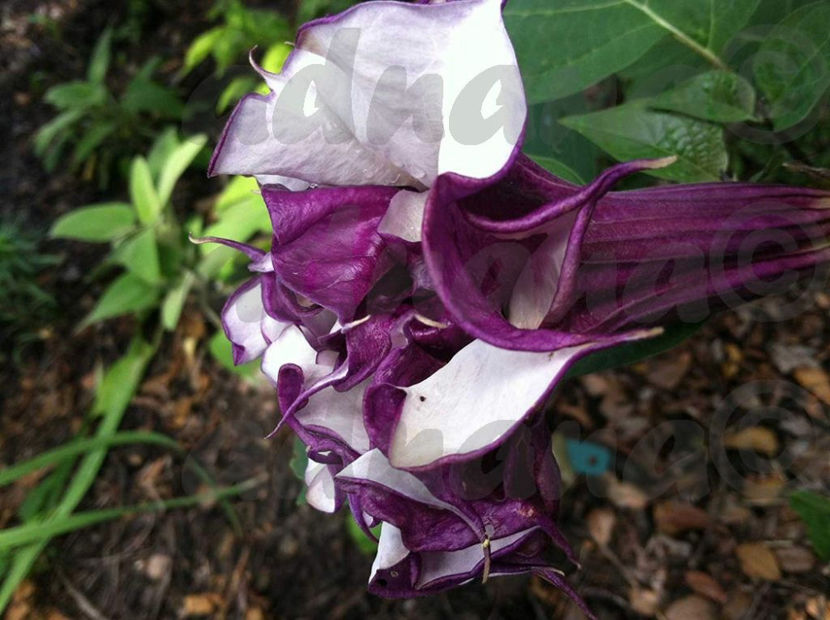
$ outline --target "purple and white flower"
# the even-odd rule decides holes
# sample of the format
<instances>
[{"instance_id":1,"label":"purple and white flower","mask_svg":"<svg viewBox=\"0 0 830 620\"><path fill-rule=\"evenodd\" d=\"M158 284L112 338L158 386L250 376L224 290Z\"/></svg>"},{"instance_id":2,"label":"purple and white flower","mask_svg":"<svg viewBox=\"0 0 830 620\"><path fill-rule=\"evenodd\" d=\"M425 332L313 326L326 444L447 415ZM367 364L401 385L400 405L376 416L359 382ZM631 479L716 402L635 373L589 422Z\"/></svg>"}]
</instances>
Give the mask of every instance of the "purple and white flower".
<instances>
[{"instance_id":1,"label":"purple and white flower","mask_svg":"<svg viewBox=\"0 0 830 620\"><path fill-rule=\"evenodd\" d=\"M238 363L261 358L263 371L276 388L284 425L290 426L308 447L308 503L332 513L346 503L363 529L383 524L369 589L386 596L413 596L448 588L481 576L535 572L572 594L555 565L571 553L556 525L560 481L542 413L558 383L577 360L595 351L654 336L671 321L690 320L690 313L768 293L766 285L785 274L801 275L830 259L830 194L812 190L724 183L612 192L625 175L670 164L672 159L630 162L611 168L586 187L573 186L538 167L520 153L527 109L515 56L501 19L501 0L473 0L412 4L381 0L304 26L281 74L261 72L272 93L248 96L235 109L214 155L211 172L253 175L259 179L274 231L270 252L223 240L248 254L255 277L229 298L222 317ZM494 461L501 465L497 477L486 473Z\"/></svg>"}]
</instances>

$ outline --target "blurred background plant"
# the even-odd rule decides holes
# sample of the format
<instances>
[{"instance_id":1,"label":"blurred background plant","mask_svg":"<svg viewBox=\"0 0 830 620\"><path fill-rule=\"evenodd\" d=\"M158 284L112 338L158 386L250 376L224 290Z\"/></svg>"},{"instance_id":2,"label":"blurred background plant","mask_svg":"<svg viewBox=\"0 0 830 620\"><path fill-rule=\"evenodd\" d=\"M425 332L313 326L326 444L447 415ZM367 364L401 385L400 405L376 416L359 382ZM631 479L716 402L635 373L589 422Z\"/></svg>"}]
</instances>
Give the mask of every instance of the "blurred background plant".
<instances>
[{"instance_id":1,"label":"blurred background plant","mask_svg":"<svg viewBox=\"0 0 830 620\"><path fill-rule=\"evenodd\" d=\"M59 111L58 115L39 129L34 139L34 148L48 171L54 171L60 162L70 172L80 171L83 178L90 180L97 178L99 185L102 189L108 186L112 169L154 139L162 120L180 120L185 112L184 104L175 90L154 80L153 76L161 61L157 58L148 59L117 95L106 82L112 59L112 28L107 28L98 40L90 59L85 78L57 85L47 91L43 99ZM71 149L68 159L64 155Z\"/></svg>"}]
</instances>

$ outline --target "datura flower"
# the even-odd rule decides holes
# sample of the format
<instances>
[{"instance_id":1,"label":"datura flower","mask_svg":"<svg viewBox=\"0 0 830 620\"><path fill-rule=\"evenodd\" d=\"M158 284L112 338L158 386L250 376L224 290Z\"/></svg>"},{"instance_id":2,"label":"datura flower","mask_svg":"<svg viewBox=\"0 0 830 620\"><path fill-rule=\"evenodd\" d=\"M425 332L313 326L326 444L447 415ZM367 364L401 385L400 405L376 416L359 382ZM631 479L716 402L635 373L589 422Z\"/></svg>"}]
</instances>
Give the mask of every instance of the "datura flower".
<instances>
[{"instance_id":1,"label":"datura flower","mask_svg":"<svg viewBox=\"0 0 830 620\"><path fill-rule=\"evenodd\" d=\"M232 241L212 239L247 253L254 276L227 301L222 318L238 364L261 358L262 371L275 386L283 425L292 428L308 448L307 502L328 513L347 504L364 531L383 524L369 589L385 596L415 596L491 575L534 572L571 593L556 565L573 555L555 524L560 482L543 413L554 389L575 361L595 351L655 336L670 322L703 320L713 309L764 295L806 274L829 259L830 195L812 190L727 183L612 191L621 177L672 163L672 158L619 164L583 188L556 178L520 154L527 109L515 56L502 22L500 0L457 0L441 3L370 2L304 26L280 75L259 70L272 92L245 98L233 113L213 157L212 172L257 176L273 225L272 248L267 252Z\"/></svg>"}]
</instances>

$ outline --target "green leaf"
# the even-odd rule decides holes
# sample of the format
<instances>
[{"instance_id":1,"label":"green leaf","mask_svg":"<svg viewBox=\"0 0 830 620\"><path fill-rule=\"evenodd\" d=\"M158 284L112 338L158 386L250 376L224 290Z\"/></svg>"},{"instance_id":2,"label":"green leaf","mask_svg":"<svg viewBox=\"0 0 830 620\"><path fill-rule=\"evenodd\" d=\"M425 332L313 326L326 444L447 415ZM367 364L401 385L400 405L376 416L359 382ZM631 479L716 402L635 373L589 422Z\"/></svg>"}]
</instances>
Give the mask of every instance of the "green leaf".
<instances>
[{"instance_id":1,"label":"green leaf","mask_svg":"<svg viewBox=\"0 0 830 620\"><path fill-rule=\"evenodd\" d=\"M96 395L96 403L103 418L96 431L96 437L105 437L115 434L128 404L137 389L148 363L156 348L136 337L132 343L128 352L107 371ZM71 515L94 481L107 453L106 447L88 451L78 467L72 480L63 497L51 516L42 524L47 525ZM18 586L25 578L48 542L48 538L44 538L16 552L11 566L0 588L0 614L4 611ZM102 398L101 393L106 384L108 397Z\"/></svg>"},{"instance_id":2,"label":"green leaf","mask_svg":"<svg viewBox=\"0 0 830 620\"><path fill-rule=\"evenodd\" d=\"M248 378L255 376L259 370L260 363L256 360L239 366L235 366L233 360L232 347L225 334L221 331L217 331L210 339L208 343L208 349L215 359L224 367L228 370L238 375Z\"/></svg>"},{"instance_id":3,"label":"green leaf","mask_svg":"<svg viewBox=\"0 0 830 620\"><path fill-rule=\"evenodd\" d=\"M159 284L162 280L158 248L154 229L144 229L133 237L125 241L116 249L115 256L116 260L130 272L137 276L145 282L151 285Z\"/></svg>"},{"instance_id":4,"label":"green leaf","mask_svg":"<svg viewBox=\"0 0 830 620\"><path fill-rule=\"evenodd\" d=\"M176 183L180 177L206 144L207 139L205 135L200 134L187 139L172 151L163 163L159 177L158 190L158 198L162 205L166 205L169 201Z\"/></svg>"},{"instance_id":5,"label":"green leaf","mask_svg":"<svg viewBox=\"0 0 830 620\"><path fill-rule=\"evenodd\" d=\"M531 159L551 173L569 182L580 185L585 184L585 180L580 177L579 174L572 169L566 164L552 157L548 157L531 153L526 153Z\"/></svg>"},{"instance_id":6,"label":"green leaf","mask_svg":"<svg viewBox=\"0 0 830 620\"><path fill-rule=\"evenodd\" d=\"M267 232L271 230L270 218L261 195L251 193L222 210L217 221L205 229L204 235L246 241L257 232ZM202 245L204 255L214 252L218 246L214 245Z\"/></svg>"},{"instance_id":7,"label":"green leaf","mask_svg":"<svg viewBox=\"0 0 830 620\"><path fill-rule=\"evenodd\" d=\"M565 118L559 121L582 134L619 161L627 161L640 158L659 158L676 155L679 161L665 168L647 171L650 175L686 183L710 181L719 181L728 164L728 157L721 128L711 123L673 114L648 110L640 103L632 103L585 115Z\"/></svg>"},{"instance_id":8,"label":"green leaf","mask_svg":"<svg viewBox=\"0 0 830 620\"><path fill-rule=\"evenodd\" d=\"M128 233L135 227L135 215L130 205L123 203L102 203L102 204L80 207L61 217L55 222L50 230L49 235L54 238L67 238L92 242L107 242L118 238Z\"/></svg>"},{"instance_id":9,"label":"green leaf","mask_svg":"<svg viewBox=\"0 0 830 620\"><path fill-rule=\"evenodd\" d=\"M665 30L644 16L642 12L622 1L594 0L511 0L504 9L504 19L515 48L530 103L560 98L582 90L634 62L667 34Z\"/></svg>"},{"instance_id":10,"label":"green leaf","mask_svg":"<svg viewBox=\"0 0 830 620\"><path fill-rule=\"evenodd\" d=\"M184 104L173 89L167 88L147 77L143 73L139 73L129 84L120 102L125 109L136 114L143 112L153 114L159 117L177 119L181 118L184 112Z\"/></svg>"},{"instance_id":11,"label":"green leaf","mask_svg":"<svg viewBox=\"0 0 830 620\"><path fill-rule=\"evenodd\" d=\"M43 157L46 152L50 147L54 147L59 134L69 131L72 125L82 118L85 113L81 110L72 110L61 113L48 123L42 126L35 135L33 143L35 152L39 157Z\"/></svg>"},{"instance_id":12,"label":"green leaf","mask_svg":"<svg viewBox=\"0 0 830 620\"><path fill-rule=\"evenodd\" d=\"M254 78L250 76L240 76L231 80L221 93L217 101L216 110L216 114L223 114L230 106L234 104L257 87L258 81Z\"/></svg>"},{"instance_id":13,"label":"green leaf","mask_svg":"<svg viewBox=\"0 0 830 620\"><path fill-rule=\"evenodd\" d=\"M199 35L191 44L186 53L182 73L187 74L196 66L205 60L211 53L216 43L223 35L224 27L215 27Z\"/></svg>"},{"instance_id":14,"label":"green leaf","mask_svg":"<svg viewBox=\"0 0 830 620\"><path fill-rule=\"evenodd\" d=\"M88 80L93 83L103 83L109 66L111 55L111 49L112 29L108 26L98 40L95 47L88 67L87 76Z\"/></svg>"},{"instance_id":15,"label":"green leaf","mask_svg":"<svg viewBox=\"0 0 830 620\"><path fill-rule=\"evenodd\" d=\"M702 327L703 323L682 323L666 327L663 334L650 339L616 346L593 353L576 362L567 375L570 378L622 367L629 366L645 359L672 349L694 334Z\"/></svg>"},{"instance_id":16,"label":"green leaf","mask_svg":"<svg viewBox=\"0 0 830 620\"><path fill-rule=\"evenodd\" d=\"M45 101L62 110L71 109L86 109L100 105L106 101L108 94L107 90L101 85L88 82L74 81L56 86L48 90L44 96Z\"/></svg>"},{"instance_id":17,"label":"green leaf","mask_svg":"<svg viewBox=\"0 0 830 620\"><path fill-rule=\"evenodd\" d=\"M136 313L154 307L158 300L158 289L148 284L136 275L128 272L117 278L105 291L94 308L80 324L78 329L82 329L94 323L114 317L130 313Z\"/></svg>"},{"instance_id":18,"label":"green leaf","mask_svg":"<svg viewBox=\"0 0 830 620\"><path fill-rule=\"evenodd\" d=\"M0 470L0 486L8 485L25 476L44 468L51 467L75 456L82 455L89 451L103 447L140 444L148 444L161 446L177 451L181 451L180 445L170 437L158 433L142 431L127 431L104 437L97 437L85 439L75 439L60 446L42 453L30 459Z\"/></svg>"},{"instance_id":19,"label":"green leaf","mask_svg":"<svg viewBox=\"0 0 830 620\"><path fill-rule=\"evenodd\" d=\"M800 8L788 16L767 35L754 59L753 67L756 83L768 101L775 130L780 131L796 125L808 116L830 86L830 36L827 29L830 24L830 3L822 0Z\"/></svg>"},{"instance_id":20,"label":"green leaf","mask_svg":"<svg viewBox=\"0 0 830 620\"><path fill-rule=\"evenodd\" d=\"M260 190L259 185L254 177L234 176L219 195L214 206L214 211L220 214L232 206L238 203L250 200L251 196L258 196L261 202Z\"/></svg>"},{"instance_id":21,"label":"green leaf","mask_svg":"<svg viewBox=\"0 0 830 620\"><path fill-rule=\"evenodd\" d=\"M207 504L241 494L262 484L261 479L251 479L235 485L208 491L189 496L139 504L134 506L88 511L40 522L7 528L0 532L0 553L4 553L13 548L48 540L48 539L97 524L137 513L161 511Z\"/></svg>"},{"instance_id":22,"label":"green leaf","mask_svg":"<svg viewBox=\"0 0 830 620\"><path fill-rule=\"evenodd\" d=\"M142 156L137 156L132 163L129 180L129 191L132 202L141 223L147 225L154 223L161 213L164 205L159 198L148 163Z\"/></svg>"},{"instance_id":23,"label":"green leaf","mask_svg":"<svg viewBox=\"0 0 830 620\"><path fill-rule=\"evenodd\" d=\"M725 123L739 122L753 120L755 105L755 91L749 82L734 73L715 70L698 75L672 89L657 96L649 104L654 108L678 112L704 120Z\"/></svg>"},{"instance_id":24,"label":"green leaf","mask_svg":"<svg viewBox=\"0 0 830 620\"><path fill-rule=\"evenodd\" d=\"M172 152L180 145L180 141L178 137L178 133L174 127L168 127L158 135L153 144L147 156L147 161L154 179L159 178L162 168Z\"/></svg>"},{"instance_id":25,"label":"green leaf","mask_svg":"<svg viewBox=\"0 0 830 620\"><path fill-rule=\"evenodd\" d=\"M717 55L726 42L746 24L758 6L759 0L732 0L725 2L718 0L584 0L512 0L504 10L505 22L514 43L530 101L537 102L560 97L577 92L632 64L668 34L716 67L726 69L724 62Z\"/></svg>"},{"instance_id":26,"label":"green leaf","mask_svg":"<svg viewBox=\"0 0 830 620\"><path fill-rule=\"evenodd\" d=\"M795 491L790 497L790 506L801 518L807 526L810 539L815 551L823 561L830 561L830 498L810 491Z\"/></svg>"},{"instance_id":27,"label":"green leaf","mask_svg":"<svg viewBox=\"0 0 830 620\"><path fill-rule=\"evenodd\" d=\"M369 556L374 555L378 549L378 543L368 537L364 531L359 526L349 511L346 516L346 528L349 536L362 554ZM378 537L380 530L380 526L376 526L372 531Z\"/></svg>"},{"instance_id":28,"label":"green leaf","mask_svg":"<svg viewBox=\"0 0 830 620\"><path fill-rule=\"evenodd\" d=\"M117 124L113 121L102 121L93 125L76 145L72 156L73 164L77 165L85 161L100 144L105 140L117 129Z\"/></svg>"},{"instance_id":29,"label":"green leaf","mask_svg":"<svg viewBox=\"0 0 830 620\"><path fill-rule=\"evenodd\" d=\"M187 296L195 281L195 277L192 273L188 272L183 275L181 280L176 287L172 288L167 294L161 306L161 314L162 324L165 329L169 331L174 331L179 321Z\"/></svg>"}]
</instances>

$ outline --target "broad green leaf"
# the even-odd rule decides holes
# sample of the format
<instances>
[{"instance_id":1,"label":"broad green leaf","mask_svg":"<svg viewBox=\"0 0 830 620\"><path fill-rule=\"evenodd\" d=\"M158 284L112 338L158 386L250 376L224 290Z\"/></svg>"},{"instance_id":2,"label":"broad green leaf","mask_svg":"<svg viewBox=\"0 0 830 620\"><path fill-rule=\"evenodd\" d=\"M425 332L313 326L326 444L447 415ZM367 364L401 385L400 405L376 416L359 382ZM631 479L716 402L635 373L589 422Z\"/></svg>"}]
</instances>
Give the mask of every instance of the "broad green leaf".
<instances>
[{"instance_id":1,"label":"broad green leaf","mask_svg":"<svg viewBox=\"0 0 830 620\"><path fill-rule=\"evenodd\" d=\"M754 119L755 99L755 92L752 86L743 78L734 73L715 70L698 75L672 89L657 96L650 102L650 106L659 109L683 113L700 119L723 123L748 121Z\"/></svg>"},{"instance_id":2,"label":"broad green leaf","mask_svg":"<svg viewBox=\"0 0 830 620\"><path fill-rule=\"evenodd\" d=\"M221 27L217 27L204 32L195 39L188 49L185 56L184 66L182 72L186 74L203 61L211 54L212 50L219 38L223 36L224 29Z\"/></svg>"},{"instance_id":3,"label":"broad green leaf","mask_svg":"<svg viewBox=\"0 0 830 620\"><path fill-rule=\"evenodd\" d=\"M169 201L176 183L180 177L206 144L207 139L205 135L200 134L187 139L171 152L162 165L158 185L158 197L161 204L166 205Z\"/></svg>"},{"instance_id":4,"label":"broad green leaf","mask_svg":"<svg viewBox=\"0 0 830 620\"><path fill-rule=\"evenodd\" d=\"M578 91L634 63L663 38L670 34L678 44L684 45L716 67L726 69L725 64L718 54L728 40L746 24L758 6L759 0L658 0L512 0L505 9L505 21L514 43L530 101L535 102L558 98Z\"/></svg>"},{"instance_id":5,"label":"broad green leaf","mask_svg":"<svg viewBox=\"0 0 830 620\"><path fill-rule=\"evenodd\" d=\"M156 285L162 280L158 248L154 229L144 229L133 237L125 241L116 249L115 253L117 262L123 266L130 272L151 285Z\"/></svg>"},{"instance_id":6,"label":"broad green leaf","mask_svg":"<svg viewBox=\"0 0 830 620\"><path fill-rule=\"evenodd\" d=\"M99 84L104 82L109 67L111 56L111 49L112 29L108 27L98 40L95 47L88 67L87 78L90 82Z\"/></svg>"},{"instance_id":7,"label":"broad green leaf","mask_svg":"<svg viewBox=\"0 0 830 620\"><path fill-rule=\"evenodd\" d=\"M753 67L756 83L768 102L775 129L779 131L793 126L804 120L818 103L830 86L830 2L821 0L800 8L788 16L767 35L754 59Z\"/></svg>"},{"instance_id":8,"label":"broad green leaf","mask_svg":"<svg viewBox=\"0 0 830 620\"><path fill-rule=\"evenodd\" d=\"M33 142L35 152L39 157L43 157L49 148L54 147L60 134L68 131L85 113L81 110L71 110L62 113L40 128L36 134Z\"/></svg>"},{"instance_id":9,"label":"broad green leaf","mask_svg":"<svg viewBox=\"0 0 830 620\"><path fill-rule=\"evenodd\" d=\"M102 204L80 207L61 217L55 222L49 233L51 237L60 238L67 238L92 242L107 242L118 238L128 233L135 227L135 215L130 205L123 203L102 203Z\"/></svg>"},{"instance_id":10,"label":"broad green leaf","mask_svg":"<svg viewBox=\"0 0 830 620\"><path fill-rule=\"evenodd\" d=\"M129 191L132 202L141 223L147 225L154 223L160 215L164 205L161 201L157 192L148 163L142 156L137 156L132 163L129 180Z\"/></svg>"},{"instance_id":11,"label":"broad green leaf","mask_svg":"<svg viewBox=\"0 0 830 620\"><path fill-rule=\"evenodd\" d=\"M567 377L577 377L587 374L628 366L673 348L678 345L697 332L703 324L700 323L682 323L666 327L664 333L651 339L620 345L593 353L579 360L568 373Z\"/></svg>"},{"instance_id":12,"label":"broad green leaf","mask_svg":"<svg viewBox=\"0 0 830 620\"><path fill-rule=\"evenodd\" d=\"M188 272L182 276L181 281L167 293L161 307L161 318L163 327L169 331L174 331L179 321L187 296L195 281L195 277L192 273Z\"/></svg>"},{"instance_id":13,"label":"broad green leaf","mask_svg":"<svg viewBox=\"0 0 830 620\"><path fill-rule=\"evenodd\" d=\"M692 44L683 40L686 36L702 48L696 52L706 57L706 53L717 55L728 41L746 25L757 9L761 0L624 0L629 4L642 12L674 35L682 43L693 48Z\"/></svg>"},{"instance_id":14,"label":"broad green leaf","mask_svg":"<svg viewBox=\"0 0 830 620\"><path fill-rule=\"evenodd\" d=\"M569 182L580 185L585 184L585 180L580 177L579 174L572 169L566 164L554 158L532 153L527 153L531 159L551 173Z\"/></svg>"},{"instance_id":15,"label":"broad green leaf","mask_svg":"<svg viewBox=\"0 0 830 620\"><path fill-rule=\"evenodd\" d=\"M84 319L79 327L81 329L100 321L130 313L139 312L154 307L158 300L158 289L148 284L136 275L128 272L117 278L105 291L92 311Z\"/></svg>"},{"instance_id":16,"label":"broad green leaf","mask_svg":"<svg viewBox=\"0 0 830 620\"><path fill-rule=\"evenodd\" d=\"M550 171L573 182L582 183L595 177L597 173L597 162L602 153L595 145L583 136L559 123L558 119L571 115L582 114L599 109L599 102L580 93L566 98L529 106L525 139L523 151L544 166L550 165ZM563 164L556 167L550 159ZM562 165L572 172L569 177Z\"/></svg>"},{"instance_id":17,"label":"broad green leaf","mask_svg":"<svg viewBox=\"0 0 830 620\"><path fill-rule=\"evenodd\" d=\"M626 98L654 96L699 73L712 67L708 62L689 48L680 44L672 37L666 37L647 51L641 58L616 74L624 81Z\"/></svg>"},{"instance_id":18,"label":"broad green leaf","mask_svg":"<svg viewBox=\"0 0 830 620\"><path fill-rule=\"evenodd\" d=\"M101 85L88 82L75 81L58 85L48 90L43 97L47 102L62 110L71 109L86 109L101 105L106 101L108 94L105 88Z\"/></svg>"},{"instance_id":19,"label":"broad green leaf","mask_svg":"<svg viewBox=\"0 0 830 620\"><path fill-rule=\"evenodd\" d=\"M560 98L582 90L632 63L667 34L665 30L648 18L640 11L623 1L595 0L511 0L504 9L504 19L516 51L529 100L533 103Z\"/></svg>"},{"instance_id":20,"label":"broad green leaf","mask_svg":"<svg viewBox=\"0 0 830 620\"><path fill-rule=\"evenodd\" d=\"M761 0L757 10L749 23L753 25L765 26L777 24L787 16L803 6L810 4L817 0Z\"/></svg>"},{"instance_id":21,"label":"broad green leaf","mask_svg":"<svg viewBox=\"0 0 830 620\"><path fill-rule=\"evenodd\" d=\"M796 491L790 497L790 506L801 518L807 526L809 537L816 552L823 561L830 561L830 498L810 491Z\"/></svg>"},{"instance_id":22,"label":"broad green leaf","mask_svg":"<svg viewBox=\"0 0 830 620\"><path fill-rule=\"evenodd\" d=\"M722 128L715 124L669 113L648 110L641 103L632 103L589 114L561 119L563 124L581 133L619 161L627 161L640 158L660 158L675 155L679 161L665 168L647 171L653 176L688 183L720 180L728 164L728 157L724 141Z\"/></svg>"}]
</instances>

